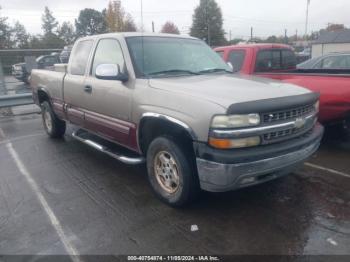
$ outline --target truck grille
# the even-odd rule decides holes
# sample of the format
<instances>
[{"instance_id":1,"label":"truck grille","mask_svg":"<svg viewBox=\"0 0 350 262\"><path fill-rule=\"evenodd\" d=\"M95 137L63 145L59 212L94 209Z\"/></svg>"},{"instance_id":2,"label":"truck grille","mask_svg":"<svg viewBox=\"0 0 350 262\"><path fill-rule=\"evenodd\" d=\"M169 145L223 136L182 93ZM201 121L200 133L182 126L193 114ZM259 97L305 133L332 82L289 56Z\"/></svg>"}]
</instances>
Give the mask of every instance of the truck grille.
<instances>
[{"instance_id":1,"label":"truck grille","mask_svg":"<svg viewBox=\"0 0 350 262\"><path fill-rule=\"evenodd\" d=\"M265 113L262 115L263 123L266 126L273 124L286 123L284 122L295 121L299 118L305 118L312 115L316 113L314 105L308 105L302 106L297 108L286 110L269 113ZM268 144L275 143L287 140L296 137L302 136L308 133L314 126L316 122L316 117L309 119L300 127L287 128L282 130L278 130L271 132L263 134L261 138L263 144Z\"/></svg>"},{"instance_id":2,"label":"truck grille","mask_svg":"<svg viewBox=\"0 0 350 262\"><path fill-rule=\"evenodd\" d=\"M292 109L275 112L268 113L264 113L262 117L263 123L273 123L273 122L289 120L308 115L315 111L315 109L313 105L307 105L305 106L304 106Z\"/></svg>"}]
</instances>

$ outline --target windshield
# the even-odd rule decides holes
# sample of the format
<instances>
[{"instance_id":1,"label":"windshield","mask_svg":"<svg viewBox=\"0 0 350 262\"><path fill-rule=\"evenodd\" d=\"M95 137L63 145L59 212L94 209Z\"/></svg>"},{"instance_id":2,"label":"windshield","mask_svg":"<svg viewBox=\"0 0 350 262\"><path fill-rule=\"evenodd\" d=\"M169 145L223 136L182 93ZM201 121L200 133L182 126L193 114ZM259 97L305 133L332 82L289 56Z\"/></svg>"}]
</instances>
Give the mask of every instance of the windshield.
<instances>
[{"instance_id":1,"label":"windshield","mask_svg":"<svg viewBox=\"0 0 350 262\"><path fill-rule=\"evenodd\" d=\"M230 69L228 65L208 46L202 41L194 39L166 37L128 37L126 40L134 65L137 77L155 77L181 75L188 75L205 74L229 71Z\"/></svg>"},{"instance_id":2,"label":"windshield","mask_svg":"<svg viewBox=\"0 0 350 262\"><path fill-rule=\"evenodd\" d=\"M36 62L38 63L44 56L38 56L40 57L36 58Z\"/></svg>"},{"instance_id":3,"label":"windshield","mask_svg":"<svg viewBox=\"0 0 350 262\"><path fill-rule=\"evenodd\" d=\"M312 69L313 65L320 59L318 58L312 58L314 59L310 59L304 62L297 65L297 68L302 69Z\"/></svg>"}]
</instances>

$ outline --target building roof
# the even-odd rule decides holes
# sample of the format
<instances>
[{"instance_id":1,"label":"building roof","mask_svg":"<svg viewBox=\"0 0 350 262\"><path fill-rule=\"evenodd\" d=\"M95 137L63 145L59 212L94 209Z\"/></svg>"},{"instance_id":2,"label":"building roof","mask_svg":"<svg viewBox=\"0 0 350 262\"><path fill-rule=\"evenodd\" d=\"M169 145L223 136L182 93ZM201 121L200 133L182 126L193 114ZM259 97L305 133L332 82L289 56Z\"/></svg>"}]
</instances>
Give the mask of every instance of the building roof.
<instances>
[{"instance_id":1,"label":"building roof","mask_svg":"<svg viewBox=\"0 0 350 262\"><path fill-rule=\"evenodd\" d=\"M321 34L318 39L313 43L315 44L319 44L338 43L350 43L350 29L345 29L347 30L335 31L331 32L327 32L321 33Z\"/></svg>"}]
</instances>

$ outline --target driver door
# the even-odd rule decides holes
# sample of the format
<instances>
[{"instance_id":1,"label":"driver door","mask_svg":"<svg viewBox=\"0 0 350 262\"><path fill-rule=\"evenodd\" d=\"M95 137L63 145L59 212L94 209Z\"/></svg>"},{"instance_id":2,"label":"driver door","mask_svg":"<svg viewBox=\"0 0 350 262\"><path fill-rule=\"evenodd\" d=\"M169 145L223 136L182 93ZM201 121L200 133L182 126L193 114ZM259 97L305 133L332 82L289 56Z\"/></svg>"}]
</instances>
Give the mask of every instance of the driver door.
<instances>
[{"instance_id":1,"label":"driver door","mask_svg":"<svg viewBox=\"0 0 350 262\"><path fill-rule=\"evenodd\" d=\"M104 80L96 78L95 74L97 66L104 64L113 64L118 65L123 68L125 64L122 48L118 40L113 38L106 38L98 40L92 61L90 71L85 80L85 86L88 87L84 95L85 113L85 124L86 128L106 138L114 141L125 146L129 144L130 133L136 126L130 122L131 112L131 104L132 90L128 82L124 83L117 80Z\"/></svg>"}]
</instances>

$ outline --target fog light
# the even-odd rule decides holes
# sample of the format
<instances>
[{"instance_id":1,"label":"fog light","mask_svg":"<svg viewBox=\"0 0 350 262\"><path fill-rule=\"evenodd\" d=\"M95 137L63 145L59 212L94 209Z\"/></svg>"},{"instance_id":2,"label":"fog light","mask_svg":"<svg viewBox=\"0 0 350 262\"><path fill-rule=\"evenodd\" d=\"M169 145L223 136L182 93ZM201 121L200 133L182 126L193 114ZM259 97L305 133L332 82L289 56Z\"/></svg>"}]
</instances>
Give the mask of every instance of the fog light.
<instances>
[{"instance_id":1,"label":"fog light","mask_svg":"<svg viewBox=\"0 0 350 262\"><path fill-rule=\"evenodd\" d=\"M245 178L241 180L240 184L244 185L245 184L250 184L255 182L256 180L256 178L254 177L247 177L249 178Z\"/></svg>"}]
</instances>

